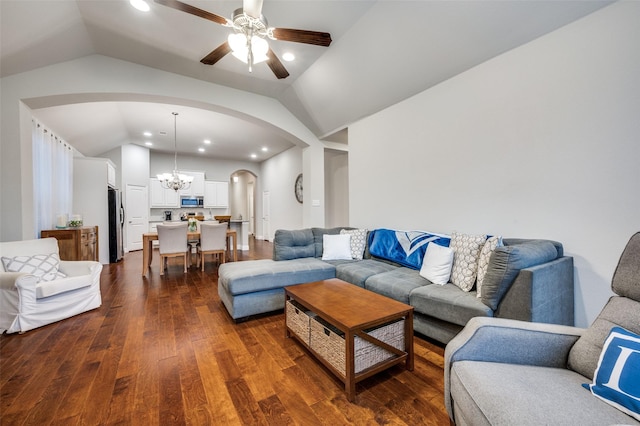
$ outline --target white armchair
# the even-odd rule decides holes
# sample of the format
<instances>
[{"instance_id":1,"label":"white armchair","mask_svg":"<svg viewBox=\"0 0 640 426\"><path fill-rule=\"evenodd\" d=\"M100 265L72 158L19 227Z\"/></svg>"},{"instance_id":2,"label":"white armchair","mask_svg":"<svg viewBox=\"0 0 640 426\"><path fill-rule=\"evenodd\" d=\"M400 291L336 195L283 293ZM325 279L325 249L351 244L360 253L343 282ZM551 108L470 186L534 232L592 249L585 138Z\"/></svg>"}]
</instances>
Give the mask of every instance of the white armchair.
<instances>
[{"instance_id":1,"label":"white armchair","mask_svg":"<svg viewBox=\"0 0 640 426\"><path fill-rule=\"evenodd\" d=\"M67 318L97 308L101 305L100 278L102 264L92 261L64 261L54 262L53 267L65 275L46 282L37 275L42 271L32 266L21 266L21 262L12 261L18 256L31 257L38 255L60 255L56 238L39 239L0 243L0 312L0 333L7 331L8 333L23 332Z\"/></svg>"}]
</instances>

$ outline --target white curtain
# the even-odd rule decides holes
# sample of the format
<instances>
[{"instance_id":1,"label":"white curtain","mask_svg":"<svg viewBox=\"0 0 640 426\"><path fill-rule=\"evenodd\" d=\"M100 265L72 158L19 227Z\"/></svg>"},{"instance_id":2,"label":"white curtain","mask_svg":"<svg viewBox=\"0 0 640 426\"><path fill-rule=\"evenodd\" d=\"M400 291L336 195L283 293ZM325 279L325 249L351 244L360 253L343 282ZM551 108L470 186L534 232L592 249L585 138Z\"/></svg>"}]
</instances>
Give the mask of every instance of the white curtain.
<instances>
[{"instance_id":1,"label":"white curtain","mask_svg":"<svg viewBox=\"0 0 640 426\"><path fill-rule=\"evenodd\" d=\"M61 139L54 135L36 120L32 120L32 135L33 165L35 238L39 238L41 230L55 228L58 215L70 215L72 210L73 172L73 148Z\"/></svg>"}]
</instances>

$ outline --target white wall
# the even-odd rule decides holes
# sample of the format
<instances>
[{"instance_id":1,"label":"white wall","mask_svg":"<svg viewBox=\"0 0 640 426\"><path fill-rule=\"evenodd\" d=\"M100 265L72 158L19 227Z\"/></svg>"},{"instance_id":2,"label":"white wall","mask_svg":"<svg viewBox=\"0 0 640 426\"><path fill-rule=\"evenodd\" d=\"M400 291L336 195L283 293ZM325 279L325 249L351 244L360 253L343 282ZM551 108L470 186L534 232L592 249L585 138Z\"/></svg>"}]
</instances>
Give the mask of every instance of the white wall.
<instances>
[{"instance_id":1,"label":"white wall","mask_svg":"<svg viewBox=\"0 0 640 426\"><path fill-rule=\"evenodd\" d=\"M294 191L295 178L302 172L302 161L303 153L300 148L294 147L264 162L260 174L262 182L262 187L256 191L256 199L261 200L263 191L268 191L270 195L270 236L262 235L261 221L257 219L262 217L262 211L256 213L256 223L260 228L256 232L256 236L262 236L270 240L277 229L300 229L304 227L303 222L303 205L297 202ZM304 202L309 203L305 198Z\"/></svg>"},{"instance_id":2,"label":"white wall","mask_svg":"<svg viewBox=\"0 0 640 426\"><path fill-rule=\"evenodd\" d=\"M348 226L349 222L349 201L348 152L328 149L325 152L325 217L326 227Z\"/></svg>"},{"instance_id":3,"label":"white wall","mask_svg":"<svg viewBox=\"0 0 640 426\"><path fill-rule=\"evenodd\" d=\"M232 173L239 170L249 170L257 175L260 168L260 164L256 162L244 161L232 161L207 157L179 154L177 160L179 169L187 171L204 171L206 180L224 181L229 182ZM150 159L150 174L146 177L156 176L157 174L173 170L174 164L174 154L151 152Z\"/></svg>"},{"instance_id":4,"label":"white wall","mask_svg":"<svg viewBox=\"0 0 640 426\"><path fill-rule=\"evenodd\" d=\"M575 263L575 324L585 326L592 322L611 294L610 281L621 252L630 236L640 229L640 2L619 2L525 45L498 57L349 127L350 225L356 226L499 234L509 237L546 238L560 241Z\"/></svg>"}]
</instances>

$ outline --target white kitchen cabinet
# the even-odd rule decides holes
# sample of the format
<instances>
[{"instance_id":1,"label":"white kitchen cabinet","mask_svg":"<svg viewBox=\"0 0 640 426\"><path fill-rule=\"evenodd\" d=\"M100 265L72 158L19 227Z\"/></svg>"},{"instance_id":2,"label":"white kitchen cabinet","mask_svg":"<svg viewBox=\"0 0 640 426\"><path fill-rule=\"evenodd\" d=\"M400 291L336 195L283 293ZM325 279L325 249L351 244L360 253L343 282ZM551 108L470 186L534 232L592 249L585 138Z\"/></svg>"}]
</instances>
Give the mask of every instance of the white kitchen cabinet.
<instances>
[{"instance_id":1,"label":"white kitchen cabinet","mask_svg":"<svg viewBox=\"0 0 640 426\"><path fill-rule=\"evenodd\" d=\"M179 197L178 193L172 189L163 188L160 182L157 178L150 178L149 186L150 190L149 192L150 196L150 208L179 208Z\"/></svg>"},{"instance_id":2,"label":"white kitchen cabinet","mask_svg":"<svg viewBox=\"0 0 640 426\"><path fill-rule=\"evenodd\" d=\"M229 202L229 197L228 182L216 181L205 181L204 186L205 186L204 197L204 208L228 208Z\"/></svg>"},{"instance_id":3,"label":"white kitchen cabinet","mask_svg":"<svg viewBox=\"0 0 640 426\"><path fill-rule=\"evenodd\" d=\"M205 172L180 171L179 173L189 176L191 176L194 178L189 188L188 189L180 190L179 193L180 196L188 196L193 197L200 196L204 196L205 188Z\"/></svg>"}]
</instances>

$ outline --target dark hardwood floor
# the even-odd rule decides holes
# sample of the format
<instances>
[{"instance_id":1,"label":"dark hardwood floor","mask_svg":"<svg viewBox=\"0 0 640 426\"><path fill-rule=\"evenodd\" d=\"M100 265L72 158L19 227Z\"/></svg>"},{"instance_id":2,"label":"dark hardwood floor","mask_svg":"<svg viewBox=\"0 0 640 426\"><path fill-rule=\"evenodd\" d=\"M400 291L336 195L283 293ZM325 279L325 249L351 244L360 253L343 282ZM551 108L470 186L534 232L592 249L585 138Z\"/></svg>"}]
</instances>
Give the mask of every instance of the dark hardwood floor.
<instances>
[{"instance_id":1,"label":"dark hardwood floor","mask_svg":"<svg viewBox=\"0 0 640 426\"><path fill-rule=\"evenodd\" d=\"M230 318L217 296L217 265L209 261L203 273L193 266L185 276L177 260L171 260L164 276L159 276L157 252L148 277L141 277L142 252L131 252L118 264L104 265L101 282L103 305L98 309L23 334L1 335L0 340L0 422L3 426L28 424L47 425L102 425L125 424L154 425L215 425L234 424L287 425L397 424L418 425L449 425L443 403L443 347L415 337L415 370L409 372L398 366L358 383L355 404L346 401L342 383L335 378L294 340L284 338L283 313L263 316L236 324ZM271 257L272 244L262 241L251 241L251 251L238 253L241 260Z\"/></svg>"}]
</instances>

